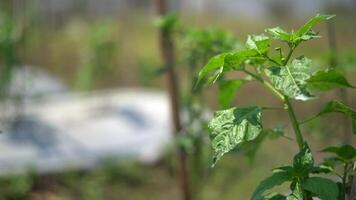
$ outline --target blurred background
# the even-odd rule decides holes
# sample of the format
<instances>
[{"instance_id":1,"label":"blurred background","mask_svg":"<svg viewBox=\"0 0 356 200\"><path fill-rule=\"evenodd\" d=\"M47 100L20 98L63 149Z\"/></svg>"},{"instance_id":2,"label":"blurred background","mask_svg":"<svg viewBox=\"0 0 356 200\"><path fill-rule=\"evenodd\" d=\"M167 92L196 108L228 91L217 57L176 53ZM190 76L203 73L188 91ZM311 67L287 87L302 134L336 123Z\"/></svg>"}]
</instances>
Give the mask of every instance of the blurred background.
<instances>
[{"instance_id":1,"label":"blurred background","mask_svg":"<svg viewBox=\"0 0 356 200\"><path fill-rule=\"evenodd\" d=\"M214 169L210 169L211 157L206 122L220 103L216 87L203 88L198 94L190 92L197 73L210 57L222 52L242 48L248 34L262 34L265 28L279 26L287 30L296 29L317 13L337 15L330 22L319 25L316 29L322 37L300 46L295 55L302 53L313 60L313 65L321 68L334 67L346 74L351 84L356 86L356 1L352 0L263 0L219 0L167 0L168 9L174 14L158 19L156 1L138 0L0 0L0 200L42 199L46 200L79 199L88 200L113 199L138 200L181 199L177 158L175 149L177 145L185 151L193 196L197 199L248 199L259 181L266 177L273 167L291 163L291 157L298 148L290 139L293 135L285 112L269 111L263 118L265 127L284 126L285 136L277 138L266 138L254 145L259 146L258 151L237 151L226 156ZM319 151L326 145L345 143L356 144L351 135L351 123L337 114L312 121L303 127L304 134L310 142L317 161L326 156ZM181 112L182 136L174 137L171 121L170 96L167 75L168 69L161 57L159 29L170 29L175 49L174 67L179 88L177 92ZM351 90L332 91L308 103L295 102L297 114L300 119L308 118L321 109L328 100L336 98L356 109L356 92ZM278 101L259 85L252 83L243 86L236 96L232 96L232 105L279 105Z\"/></svg>"}]
</instances>

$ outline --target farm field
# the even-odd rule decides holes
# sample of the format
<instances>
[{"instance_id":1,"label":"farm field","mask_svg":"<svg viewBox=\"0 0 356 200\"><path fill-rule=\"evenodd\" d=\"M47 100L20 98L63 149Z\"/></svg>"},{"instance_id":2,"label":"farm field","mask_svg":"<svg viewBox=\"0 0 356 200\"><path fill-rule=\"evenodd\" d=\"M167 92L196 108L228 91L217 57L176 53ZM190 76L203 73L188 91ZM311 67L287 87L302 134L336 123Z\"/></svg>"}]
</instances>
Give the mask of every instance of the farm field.
<instances>
[{"instance_id":1,"label":"farm field","mask_svg":"<svg viewBox=\"0 0 356 200\"><path fill-rule=\"evenodd\" d=\"M131 1L127 0L98 1L84 0L73 2L68 0L52 1L0 0L0 200L166 200L214 200L218 199L259 200L353 200L356 196L356 23L356 4L348 1L302 2L270 0L263 2L257 1L205 0L193 2L184 0Z\"/></svg>"}]
</instances>

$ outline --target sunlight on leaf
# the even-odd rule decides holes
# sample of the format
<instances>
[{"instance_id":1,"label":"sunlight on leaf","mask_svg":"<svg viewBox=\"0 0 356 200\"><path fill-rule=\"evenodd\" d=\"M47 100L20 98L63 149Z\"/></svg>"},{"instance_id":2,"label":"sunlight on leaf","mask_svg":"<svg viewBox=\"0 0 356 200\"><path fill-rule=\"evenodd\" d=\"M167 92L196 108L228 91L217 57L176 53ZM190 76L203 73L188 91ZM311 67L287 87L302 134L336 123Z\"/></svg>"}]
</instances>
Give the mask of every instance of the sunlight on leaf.
<instances>
[{"instance_id":1,"label":"sunlight on leaf","mask_svg":"<svg viewBox=\"0 0 356 200\"><path fill-rule=\"evenodd\" d=\"M225 110L215 112L213 119L209 122L208 126L210 131L210 137L212 141L212 147L214 151L213 165L226 153L232 150L246 142L253 140L260 134L262 130L261 117L262 108L257 106L252 107L238 108L236 107Z\"/></svg>"}]
</instances>

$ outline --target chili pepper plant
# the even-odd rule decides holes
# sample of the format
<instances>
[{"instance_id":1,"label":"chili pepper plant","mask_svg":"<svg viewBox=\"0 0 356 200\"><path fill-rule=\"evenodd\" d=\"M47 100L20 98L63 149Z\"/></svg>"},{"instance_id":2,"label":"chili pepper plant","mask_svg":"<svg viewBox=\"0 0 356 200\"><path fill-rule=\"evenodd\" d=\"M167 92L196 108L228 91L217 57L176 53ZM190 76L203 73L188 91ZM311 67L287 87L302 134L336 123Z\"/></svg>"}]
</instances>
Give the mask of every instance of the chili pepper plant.
<instances>
[{"instance_id":1,"label":"chili pepper plant","mask_svg":"<svg viewBox=\"0 0 356 200\"><path fill-rule=\"evenodd\" d=\"M276 200L311 200L315 197L325 200L344 200L347 196L350 188L355 167L356 150L352 145L332 146L324 148L322 151L333 155L320 164L315 163L310 147L301 130L301 126L313 119L331 113L340 113L352 119L352 131L356 135L356 112L350 107L341 102L334 100L327 103L320 112L309 119L305 120L298 119L296 111L293 105L293 101L309 101L317 98L320 93L339 88L355 89L341 73L333 68L325 69L315 68L310 59L303 55L294 55L295 50L304 43L321 37L312 29L318 24L334 17L333 15L322 15L318 14L296 30L286 31L279 27L269 28L261 35L248 35L245 48L237 51L221 53L211 58L208 62L199 72L198 77L197 87L202 84L215 84L224 75L230 72L236 71L246 74L248 78L242 80L253 80L257 81L279 100L281 105L279 108L255 105L244 107L237 106L216 111L208 124L210 138L213 151L213 166L227 153L235 149L243 149L245 145L257 140L262 133L269 132L264 126L261 120L265 111L272 109L281 109L288 113L290 123L293 129L295 142L299 149L294 156L291 164L274 168L271 176L261 181L251 196L251 200L271 199ZM272 191L273 188L284 183L289 183L291 191L282 194ZM274 49L271 48L275 43L285 45ZM325 178L323 174L334 175L335 179ZM342 166L342 172L335 170L338 166ZM231 95L237 91L230 91Z\"/></svg>"}]
</instances>

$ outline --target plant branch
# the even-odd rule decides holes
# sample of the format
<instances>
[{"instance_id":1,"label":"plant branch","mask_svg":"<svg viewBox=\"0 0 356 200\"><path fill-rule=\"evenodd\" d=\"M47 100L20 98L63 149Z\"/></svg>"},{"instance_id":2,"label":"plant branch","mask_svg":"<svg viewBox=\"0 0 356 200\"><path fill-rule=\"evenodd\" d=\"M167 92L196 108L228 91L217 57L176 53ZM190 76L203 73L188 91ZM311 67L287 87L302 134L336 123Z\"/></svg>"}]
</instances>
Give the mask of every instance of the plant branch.
<instances>
[{"instance_id":1,"label":"plant branch","mask_svg":"<svg viewBox=\"0 0 356 200\"><path fill-rule=\"evenodd\" d=\"M291 121L293 129L295 134L296 140L300 150L303 148L304 143L304 139L301 133L299 125L295 112L291 103L288 96L284 96L284 101L287 107L289 117ZM298 44L291 44L290 47L289 53L288 53L286 58L283 63L283 66L286 66L288 63L291 57L291 56ZM288 71L290 70L287 67Z\"/></svg>"},{"instance_id":2,"label":"plant branch","mask_svg":"<svg viewBox=\"0 0 356 200\"><path fill-rule=\"evenodd\" d=\"M294 130L296 138L297 144L298 142L299 149L301 149L303 148L304 140L302 135L300 129L295 113L291 103L288 96L284 96L284 101L287 107L288 113Z\"/></svg>"},{"instance_id":3,"label":"plant branch","mask_svg":"<svg viewBox=\"0 0 356 200\"><path fill-rule=\"evenodd\" d=\"M319 118L319 115L315 115L315 116L309 118L299 122L300 125L307 123L317 118L318 116Z\"/></svg>"},{"instance_id":4,"label":"plant branch","mask_svg":"<svg viewBox=\"0 0 356 200\"><path fill-rule=\"evenodd\" d=\"M279 66L283 65L282 64L271 58L267 55L267 54L263 56L273 63Z\"/></svg>"},{"instance_id":5,"label":"plant branch","mask_svg":"<svg viewBox=\"0 0 356 200\"><path fill-rule=\"evenodd\" d=\"M243 69L243 71L254 78L259 81L264 85L276 96L283 101L284 101L284 98L283 94L282 94L275 88L274 87L274 86L265 80L261 77L245 69Z\"/></svg>"},{"instance_id":6,"label":"plant branch","mask_svg":"<svg viewBox=\"0 0 356 200\"><path fill-rule=\"evenodd\" d=\"M291 57L292 54L297 46L298 45L291 45L289 52L287 55L287 56L283 63L283 66L286 66Z\"/></svg>"}]
</instances>

